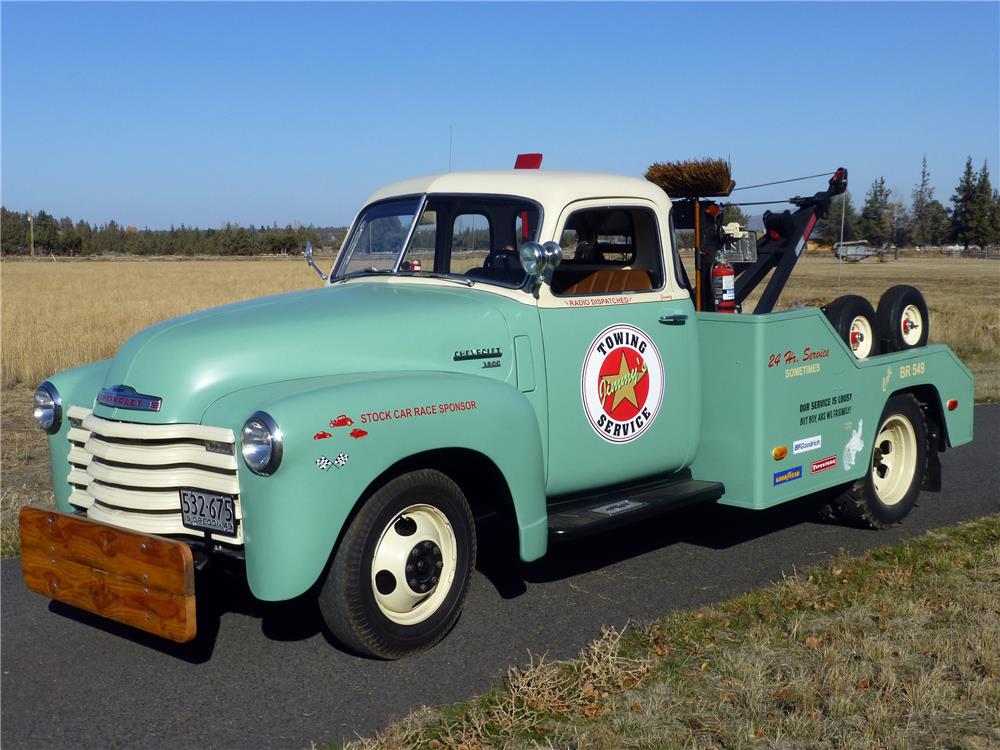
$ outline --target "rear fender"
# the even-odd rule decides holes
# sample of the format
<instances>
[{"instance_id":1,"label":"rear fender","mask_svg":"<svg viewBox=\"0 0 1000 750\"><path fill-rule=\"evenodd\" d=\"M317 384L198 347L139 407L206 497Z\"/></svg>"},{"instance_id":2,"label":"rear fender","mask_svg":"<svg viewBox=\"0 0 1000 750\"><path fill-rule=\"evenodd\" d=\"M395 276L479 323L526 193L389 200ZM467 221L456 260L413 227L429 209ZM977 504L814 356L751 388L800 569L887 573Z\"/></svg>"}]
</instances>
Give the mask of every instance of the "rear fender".
<instances>
[{"instance_id":1,"label":"rear fender","mask_svg":"<svg viewBox=\"0 0 1000 750\"><path fill-rule=\"evenodd\" d=\"M547 537L542 449L537 415L522 394L505 383L484 378L448 373L407 372L338 376L271 384L236 392L213 403L203 417L203 423L231 427L238 436L245 420L258 409L272 415L283 433L283 459L273 476L265 477L251 473L240 456L239 472L248 582L254 595L264 600L284 600L301 594L318 579L344 526L375 478L414 454L452 448L477 451L494 463L508 484L519 533L520 556L529 561L545 553Z\"/></svg>"}]
</instances>

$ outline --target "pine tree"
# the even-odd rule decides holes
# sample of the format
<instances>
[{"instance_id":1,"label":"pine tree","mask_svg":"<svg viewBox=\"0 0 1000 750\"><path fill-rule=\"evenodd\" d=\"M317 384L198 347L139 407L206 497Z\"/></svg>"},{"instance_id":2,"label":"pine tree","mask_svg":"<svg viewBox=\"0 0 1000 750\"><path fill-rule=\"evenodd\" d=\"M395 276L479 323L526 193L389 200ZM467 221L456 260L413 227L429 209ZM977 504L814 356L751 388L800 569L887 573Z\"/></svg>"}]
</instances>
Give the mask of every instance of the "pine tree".
<instances>
[{"instance_id":1,"label":"pine tree","mask_svg":"<svg viewBox=\"0 0 1000 750\"><path fill-rule=\"evenodd\" d=\"M841 237L841 220L843 214L844 222L844 231L843 238L845 242L861 239L860 221L849 192L848 191L832 199L828 213L825 218L818 221L814 233L817 238L821 238L832 245L840 241Z\"/></svg>"},{"instance_id":2,"label":"pine tree","mask_svg":"<svg viewBox=\"0 0 1000 750\"><path fill-rule=\"evenodd\" d=\"M975 187L968 214L968 223L969 227L968 238L971 243L983 248L995 241L994 191L990 181L988 166L985 161L975 180Z\"/></svg>"},{"instance_id":3,"label":"pine tree","mask_svg":"<svg viewBox=\"0 0 1000 750\"><path fill-rule=\"evenodd\" d=\"M876 245L886 245L892 240L893 226L890 212L889 199L892 191L887 188L883 177L878 177L872 184L866 196L866 200L861 213L861 229L865 239Z\"/></svg>"},{"instance_id":4,"label":"pine tree","mask_svg":"<svg viewBox=\"0 0 1000 750\"><path fill-rule=\"evenodd\" d=\"M969 156L962 177L951 198L953 204L952 221L952 237L957 241L963 244L967 250L972 241L972 231L971 216L975 206L977 182L976 175L973 169L971 156Z\"/></svg>"},{"instance_id":5,"label":"pine tree","mask_svg":"<svg viewBox=\"0 0 1000 750\"><path fill-rule=\"evenodd\" d=\"M922 246L929 243L928 208L933 200L934 188L931 188L926 156L923 157L920 182L914 189L912 193L911 210L910 239L916 246Z\"/></svg>"},{"instance_id":6,"label":"pine tree","mask_svg":"<svg viewBox=\"0 0 1000 750\"><path fill-rule=\"evenodd\" d=\"M937 246L946 244L951 236L952 231L951 220L947 210L941 202L935 199L930 201L926 207L923 222L924 240L928 245Z\"/></svg>"}]
</instances>

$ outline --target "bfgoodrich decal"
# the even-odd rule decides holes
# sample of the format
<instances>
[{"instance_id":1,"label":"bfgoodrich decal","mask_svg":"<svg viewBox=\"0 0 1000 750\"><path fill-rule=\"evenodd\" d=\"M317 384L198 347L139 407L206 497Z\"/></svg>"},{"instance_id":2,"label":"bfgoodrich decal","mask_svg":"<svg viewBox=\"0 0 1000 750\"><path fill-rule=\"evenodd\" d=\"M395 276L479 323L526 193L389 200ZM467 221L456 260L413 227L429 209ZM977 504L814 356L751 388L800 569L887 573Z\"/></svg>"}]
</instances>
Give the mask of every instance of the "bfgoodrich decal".
<instances>
[{"instance_id":1,"label":"bfgoodrich decal","mask_svg":"<svg viewBox=\"0 0 1000 750\"><path fill-rule=\"evenodd\" d=\"M657 350L651 339L641 330L630 325L620 324L608 328L598 334L592 342L584 360L582 375L582 403L591 426L600 437L610 442L621 443L632 441L643 434L655 418L661 405L664 385L663 366Z\"/></svg>"},{"instance_id":2,"label":"bfgoodrich decal","mask_svg":"<svg viewBox=\"0 0 1000 750\"><path fill-rule=\"evenodd\" d=\"M793 454L799 454L818 449L822 446L822 436L819 435L797 440L793 443Z\"/></svg>"}]
</instances>

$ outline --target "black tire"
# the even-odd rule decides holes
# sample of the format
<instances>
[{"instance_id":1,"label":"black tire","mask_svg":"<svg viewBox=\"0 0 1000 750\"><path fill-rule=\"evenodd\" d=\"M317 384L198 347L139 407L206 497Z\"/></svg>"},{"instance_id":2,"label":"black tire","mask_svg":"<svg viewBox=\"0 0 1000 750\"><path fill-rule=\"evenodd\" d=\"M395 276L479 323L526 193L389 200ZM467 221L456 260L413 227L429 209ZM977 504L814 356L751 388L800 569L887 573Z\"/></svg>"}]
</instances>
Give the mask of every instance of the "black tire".
<instances>
[{"instance_id":1,"label":"black tire","mask_svg":"<svg viewBox=\"0 0 1000 750\"><path fill-rule=\"evenodd\" d=\"M386 483L365 502L340 541L319 594L320 611L333 636L344 646L362 655L394 660L430 648L448 633L459 617L476 559L476 540L473 516L461 488L445 475L435 470L419 470L402 475Z\"/></svg>"},{"instance_id":2,"label":"black tire","mask_svg":"<svg viewBox=\"0 0 1000 750\"><path fill-rule=\"evenodd\" d=\"M882 349L885 353L905 350L926 345L929 332L929 318L927 305L921 292L914 287L907 285L898 285L890 288L881 296L877 308L877 318L883 342Z\"/></svg>"},{"instance_id":3,"label":"black tire","mask_svg":"<svg viewBox=\"0 0 1000 750\"><path fill-rule=\"evenodd\" d=\"M858 295L846 295L835 300L823 309L826 316L839 335L847 344L856 358L861 359L878 354L878 344L879 338L876 312L868 300Z\"/></svg>"},{"instance_id":4,"label":"black tire","mask_svg":"<svg viewBox=\"0 0 1000 750\"><path fill-rule=\"evenodd\" d=\"M882 529L902 521L915 505L921 490L926 469L928 452L927 431L923 414L916 399L907 393L889 398L880 418L871 450L868 473L832 504L835 515L840 519L876 529ZM844 463L846 467L848 457L845 450ZM863 460L861 456L856 456L856 460Z\"/></svg>"}]
</instances>

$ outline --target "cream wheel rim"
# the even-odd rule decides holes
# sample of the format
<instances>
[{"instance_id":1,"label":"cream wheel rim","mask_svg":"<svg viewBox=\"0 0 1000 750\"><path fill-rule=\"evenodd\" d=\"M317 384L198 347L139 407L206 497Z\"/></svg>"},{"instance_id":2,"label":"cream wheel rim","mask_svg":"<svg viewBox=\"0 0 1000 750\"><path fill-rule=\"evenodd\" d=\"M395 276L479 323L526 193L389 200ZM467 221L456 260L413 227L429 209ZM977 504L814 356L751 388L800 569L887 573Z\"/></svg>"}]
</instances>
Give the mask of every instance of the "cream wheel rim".
<instances>
[{"instance_id":1,"label":"cream wheel rim","mask_svg":"<svg viewBox=\"0 0 1000 750\"><path fill-rule=\"evenodd\" d=\"M849 343L853 353L859 359L863 359L868 357L872 351L873 339L873 332L871 323L867 317L859 315L852 320L849 333Z\"/></svg>"},{"instance_id":2,"label":"cream wheel rim","mask_svg":"<svg viewBox=\"0 0 1000 750\"><path fill-rule=\"evenodd\" d=\"M921 335L921 330L923 323L922 316L919 309L913 305L907 305L903 311L901 321L901 327L902 337L905 343L909 346L915 346L919 342Z\"/></svg>"},{"instance_id":3,"label":"cream wheel rim","mask_svg":"<svg viewBox=\"0 0 1000 750\"><path fill-rule=\"evenodd\" d=\"M871 475L877 497L884 505L893 506L897 504L906 496L916 472L918 450L916 434L912 424L906 417L896 414L886 419L877 435L873 452Z\"/></svg>"},{"instance_id":4,"label":"cream wheel rim","mask_svg":"<svg viewBox=\"0 0 1000 750\"><path fill-rule=\"evenodd\" d=\"M383 530L375 547L371 570L371 584L375 601L381 613L391 621L400 625L414 625L423 621L439 609L451 588L456 573L457 541L453 528L442 511L432 505L414 504L399 512Z\"/></svg>"}]
</instances>

